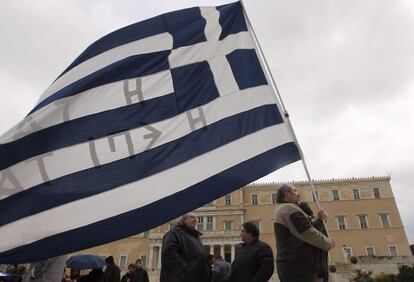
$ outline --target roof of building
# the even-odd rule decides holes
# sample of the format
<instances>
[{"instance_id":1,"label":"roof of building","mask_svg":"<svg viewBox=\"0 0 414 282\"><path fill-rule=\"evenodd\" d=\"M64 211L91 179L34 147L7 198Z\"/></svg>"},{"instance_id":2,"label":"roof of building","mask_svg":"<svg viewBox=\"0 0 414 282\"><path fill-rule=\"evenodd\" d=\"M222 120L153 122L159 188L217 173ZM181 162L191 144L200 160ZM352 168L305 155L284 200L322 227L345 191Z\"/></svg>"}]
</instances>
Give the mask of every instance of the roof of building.
<instances>
[{"instance_id":1,"label":"roof of building","mask_svg":"<svg viewBox=\"0 0 414 282\"><path fill-rule=\"evenodd\" d=\"M338 183L355 182L359 182L382 181L390 181L391 177L389 176L372 176L370 177L360 177L342 178L320 179L314 179L312 180L314 184L326 184L333 183L337 184ZM308 185L310 181L306 180L290 180L292 181L280 182L272 182L252 183L246 186L248 188L264 187L275 186L279 186L286 183L290 184L303 185Z\"/></svg>"}]
</instances>

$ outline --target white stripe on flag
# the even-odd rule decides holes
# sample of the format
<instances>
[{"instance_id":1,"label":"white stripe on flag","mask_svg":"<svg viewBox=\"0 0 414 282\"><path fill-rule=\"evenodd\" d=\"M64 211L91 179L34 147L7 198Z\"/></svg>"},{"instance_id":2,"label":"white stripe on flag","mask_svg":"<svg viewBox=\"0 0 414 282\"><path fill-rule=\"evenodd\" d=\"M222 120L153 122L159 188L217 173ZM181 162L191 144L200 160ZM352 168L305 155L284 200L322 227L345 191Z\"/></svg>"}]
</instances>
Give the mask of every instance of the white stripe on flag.
<instances>
[{"instance_id":1,"label":"white stripe on flag","mask_svg":"<svg viewBox=\"0 0 414 282\"><path fill-rule=\"evenodd\" d=\"M225 56L215 56L214 58L210 58L207 60L214 78L215 83L219 93L221 96L226 95L237 92L239 89L230 65ZM218 41L220 37L222 29L220 23L219 24L220 15L219 11L213 7L204 7L200 8L201 14L206 20L206 24L204 33L208 41Z\"/></svg>"},{"instance_id":2,"label":"white stripe on flag","mask_svg":"<svg viewBox=\"0 0 414 282\"><path fill-rule=\"evenodd\" d=\"M94 167L91 156L89 146L89 142L85 142L53 151L50 155L38 156L18 163L8 168L16 176L24 190L44 182L36 161L29 161L42 157L49 180ZM274 104L272 89L267 85L262 86L254 87L243 90L239 93L220 97L201 107L206 119L206 124L209 125L228 117L265 105ZM149 125L162 133L158 140L150 147L153 148L177 139L191 133L191 129L186 112L170 118ZM114 135L114 139L116 147L116 151L112 152L108 144L109 135L95 140L95 146L98 153L98 157L100 164L104 164L129 157L128 147L125 141L125 136L118 136L123 134L119 133ZM151 132L145 127L140 127L129 131L132 140L134 155L146 150L150 141L143 138L143 136Z\"/></svg>"},{"instance_id":3,"label":"white stripe on flag","mask_svg":"<svg viewBox=\"0 0 414 282\"><path fill-rule=\"evenodd\" d=\"M171 34L167 33L164 33L156 35L131 42L109 50L87 60L78 65L66 73L49 86L49 88L43 93L38 102L39 103L56 92L70 84L100 69L118 61L134 55L145 54L167 50L171 50L173 46L173 39Z\"/></svg>"},{"instance_id":4,"label":"white stripe on flag","mask_svg":"<svg viewBox=\"0 0 414 282\"><path fill-rule=\"evenodd\" d=\"M256 132L199 156L177 166L135 182L86 198L71 202L13 222L3 226L0 235L0 253L47 237L97 222L144 206L185 189L238 164L276 147L293 141L285 124L281 123ZM188 171L193 172L188 175Z\"/></svg>"},{"instance_id":5,"label":"white stripe on flag","mask_svg":"<svg viewBox=\"0 0 414 282\"><path fill-rule=\"evenodd\" d=\"M227 60L227 58L223 56L224 57L217 57L207 60L214 78L214 80L220 96L227 95L238 92L239 88L237 83L235 79L230 65Z\"/></svg>"},{"instance_id":6,"label":"white stripe on flag","mask_svg":"<svg viewBox=\"0 0 414 282\"><path fill-rule=\"evenodd\" d=\"M169 62L171 68L175 68L194 63L208 60L217 57L221 56L225 56L235 50L242 49L254 49L255 47L254 43L249 32L239 32L239 33L230 35L220 41L209 41L203 42L188 46L178 48L173 50L169 56Z\"/></svg>"},{"instance_id":7,"label":"white stripe on flag","mask_svg":"<svg viewBox=\"0 0 414 282\"><path fill-rule=\"evenodd\" d=\"M96 87L76 95L61 99L42 108L25 118L26 122L23 122L15 126L0 137L0 144L4 144L15 140L14 135L19 132L19 139L38 130L32 128L30 124L33 122L39 127L43 129L68 121L105 111L114 109L128 105L127 99L123 89L123 85L124 81L119 81ZM170 69L169 70L142 77L141 76L143 100L148 100L169 94L174 93L174 91ZM66 104L67 106L68 115L66 118L65 109ZM141 102L137 99L133 99L133 103ZM132 78L127 81L133 82L137 78ZM134 89L133 83L131 83L130 90ZM31 122L27 122L30 118Z\"/></svg>"},{"instance_id":8,"label":"white stripe on flag","mask_svg":"<svg viewBox=\"0 0 414 282\"><path fill-rule=\"evenodd\" d=\"M218 10L214 7L200 7L200 11L202 16L206 21L206 25L204 31L205 36L207 40L208 41L215 40L219 40L220 35L222 30L221 26L219 22L220 14Z\"/></svg>"}]
</instances>

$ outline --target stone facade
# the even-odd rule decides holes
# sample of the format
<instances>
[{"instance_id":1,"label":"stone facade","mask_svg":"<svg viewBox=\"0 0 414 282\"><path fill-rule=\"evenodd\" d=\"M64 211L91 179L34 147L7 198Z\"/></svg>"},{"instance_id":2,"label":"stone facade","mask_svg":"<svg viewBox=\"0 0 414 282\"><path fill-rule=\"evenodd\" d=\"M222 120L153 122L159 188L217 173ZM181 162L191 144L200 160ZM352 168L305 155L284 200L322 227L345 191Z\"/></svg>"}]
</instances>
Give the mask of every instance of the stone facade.
<instances>
[{"instance_id":1,"label":"stone facade","mask_svg":"<svg viewBox=\"0 0 414 282\"><path fill-rule=\"evenodd\" d=\"M327 224L330 235L336 239L337 247L330 252L331 263L339 265L348 265L350 256L381 256L385 257L412 256L406 235L391 188L389 177L316 180L314 184L322 207L330 214ZM271 218L276 206L275 201L276 192L281 183L269 183L249 185L230 194L220 198L194 211L198 217L198 229L204 233L202 239L207 252L211 254L221 254L227 261L232 261L237 251L237 247L240 242L239 232L241 224L246 221L254 221L259 227L261 232L260 239L268 243L276 254L275 240ZM104 256L112 255L123 270L138 258L141 258L148 269L155 282L161 266L160 253L163 236L174 222L170 222L138 235L98 247L83 251L81 253L92 253ZM309 202L312 208L316 211L316 204L307 182L291 182L298 188L301 200Z\"/></svg>"}]
</instances>

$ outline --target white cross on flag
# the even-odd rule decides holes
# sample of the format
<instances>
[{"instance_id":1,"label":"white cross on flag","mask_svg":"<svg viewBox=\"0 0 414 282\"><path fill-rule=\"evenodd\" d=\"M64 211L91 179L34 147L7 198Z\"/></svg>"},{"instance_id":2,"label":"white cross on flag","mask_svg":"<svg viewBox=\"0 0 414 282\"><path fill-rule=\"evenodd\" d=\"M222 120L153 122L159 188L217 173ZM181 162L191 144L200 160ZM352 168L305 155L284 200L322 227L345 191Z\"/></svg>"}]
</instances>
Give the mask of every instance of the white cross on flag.
<instances>
[{"instance_id":1,"label":"white cross on flag","mask_svg":"<svg viewBox=\"0 0 414 282\"><path fill-rule=\"evenodd\" d=\"M105 36L88 47L51 85L43 94L34 108L25 119L0 137L0 263L31 262L99 245L133 235L151 229L262 177L277 169L300 159L298 150L261 62L247 22L239 2L217 7L196 7L164 14L123 28Z\"/></svg>"}]
</instances>

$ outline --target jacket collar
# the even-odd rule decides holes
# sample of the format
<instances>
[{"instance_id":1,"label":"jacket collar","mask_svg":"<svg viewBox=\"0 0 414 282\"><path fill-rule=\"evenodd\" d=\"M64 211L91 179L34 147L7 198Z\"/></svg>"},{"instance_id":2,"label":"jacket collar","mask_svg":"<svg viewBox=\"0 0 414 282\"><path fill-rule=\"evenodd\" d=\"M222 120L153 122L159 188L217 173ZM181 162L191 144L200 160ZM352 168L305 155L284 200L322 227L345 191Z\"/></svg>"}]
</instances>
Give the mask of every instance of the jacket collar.
<instances>
[{"instance_id":1,"label":"jacket collar","mask_svg":"<svg viewBox=\"0 0 414 282\"><path fill-rule=\"evenodd\" d=\"M249 244L245 243L240 244L244 247L250 246L253 245L259 241L259 240L255 238L255 239L252 240Z\"/></svg>"},{"instance_id":2,"label":"jacket collar","mask_svg":"<svg viewBox=\"0 0 414 282\"><path fill-rule=\"evenodd\" d=\"M199 237L204 234L195 229L191 229L189 228L184 224L178 224L177 227L178 227L184 231L195 237Z\"/></svg>"}]
</instances>

